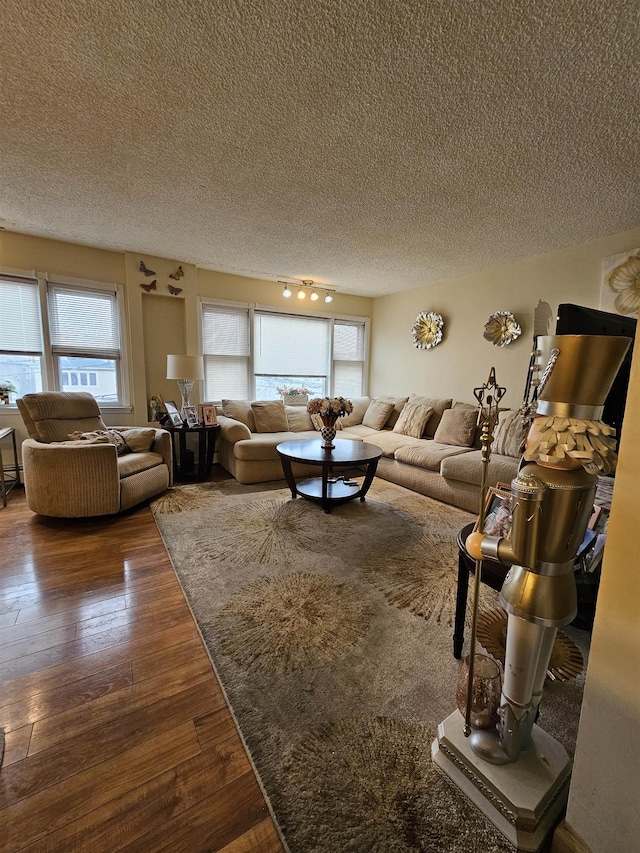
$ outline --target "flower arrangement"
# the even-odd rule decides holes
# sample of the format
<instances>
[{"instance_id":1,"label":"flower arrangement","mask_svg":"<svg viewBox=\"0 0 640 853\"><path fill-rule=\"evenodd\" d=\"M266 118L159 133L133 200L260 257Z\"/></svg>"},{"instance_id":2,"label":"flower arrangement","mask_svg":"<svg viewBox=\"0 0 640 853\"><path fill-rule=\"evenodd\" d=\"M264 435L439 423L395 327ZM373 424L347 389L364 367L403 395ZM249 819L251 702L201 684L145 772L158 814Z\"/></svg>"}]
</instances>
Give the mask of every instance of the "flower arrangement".
<instances>
[{"instance_id":1,"label":"flower arrangement","mask_svg":"<svg viewBox=\"0 0 640 853\"><path fill-rule=\"evenodd\" d=\"M307 410L310 415L319 415L325 425L333 424L338 418L350 414L353 410L352 402L340 396L331 398L326 397L322 398L313 398L307 405Z\"/></svg>"},{"instance_id":2,"label":"flower arrangement","mask_svg":"<svg viewBox=\"0 0 640 853\"><path fill-rule=\"evenodd\" d=\"M286 396L303 396L308 395L309 389L303 385L299 386L289 386L285 385L277 388L278 393L283 397Z\"/></svg>"}]
</instances>

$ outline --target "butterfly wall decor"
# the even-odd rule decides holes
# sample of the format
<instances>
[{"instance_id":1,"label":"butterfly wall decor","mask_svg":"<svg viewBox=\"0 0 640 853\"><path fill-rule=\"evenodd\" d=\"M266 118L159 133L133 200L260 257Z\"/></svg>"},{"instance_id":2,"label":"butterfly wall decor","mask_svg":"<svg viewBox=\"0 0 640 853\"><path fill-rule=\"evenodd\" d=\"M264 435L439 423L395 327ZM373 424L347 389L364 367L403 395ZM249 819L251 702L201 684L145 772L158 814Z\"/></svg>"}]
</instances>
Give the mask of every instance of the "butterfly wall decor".
<instances>
[{"instance_id":1,"label":"butterfly wall decor","mask_svg":"<svg viewBox=\"0 0 640 853\"><path fill-rule=\"evenodd\" d=\"M180 265L174 273L169 275L170 278L177 281L184 275L184 272L182 266Z\"/></svg>"},{"instance_id":2,"label":"butterfly wall decor","mask_svg":"<svg viewBox=\"0 0 640 853\"><path fill-rule=\"evenodd\" d=\"M170 284L169 283L168 288L168 289L172 295L178 295L182 292L183 288L176 287Z\"/></svg>"},{"instance_id":3,"label":"butterfly wall decor","mask_svg":"<svg viewBox=\"0 0 640 853\"><path fill-rule=\"evenodd\" d=\"M139 267L139 270L144 273L144 275L148 277L152 276L156 274L155 271L148 269L143 261L141 259Z\"/></svg>"},{"instance_id":4,"label":"butterfly wall decor","mask_svg":"<svg viewBox=\"0 0 640 853\"><path fill-rule=\"evenodd\" d=\"M140 286L143 289L148 293L152 291L157 289L157 279L154 279L152 282L148 283L141 283Z\"/></svg>"}]
</instances>

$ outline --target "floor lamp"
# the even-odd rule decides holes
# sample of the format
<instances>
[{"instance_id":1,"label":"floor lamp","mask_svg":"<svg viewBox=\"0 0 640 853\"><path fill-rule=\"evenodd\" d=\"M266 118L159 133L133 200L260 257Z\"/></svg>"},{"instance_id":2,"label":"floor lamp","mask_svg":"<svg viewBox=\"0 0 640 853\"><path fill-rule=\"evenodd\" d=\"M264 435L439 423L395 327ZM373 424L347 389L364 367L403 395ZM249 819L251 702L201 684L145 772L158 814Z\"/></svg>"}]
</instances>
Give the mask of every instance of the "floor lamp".
<instances>
[{"instance_id":1,"label":"floor lamp","mask_svg":"<svg viewBox=\"0 0 640 853\"><path fill-rule=\"evenodd\" d=\"M186 416L185 409L191 405L190 400L190 395L195 381L204 378L203 363L202 356L195 356L167 354L167 374L166 378L177 380L180 389L181 397L181 412L182 416L186 421Z\"/></svg>"}]
</instances>

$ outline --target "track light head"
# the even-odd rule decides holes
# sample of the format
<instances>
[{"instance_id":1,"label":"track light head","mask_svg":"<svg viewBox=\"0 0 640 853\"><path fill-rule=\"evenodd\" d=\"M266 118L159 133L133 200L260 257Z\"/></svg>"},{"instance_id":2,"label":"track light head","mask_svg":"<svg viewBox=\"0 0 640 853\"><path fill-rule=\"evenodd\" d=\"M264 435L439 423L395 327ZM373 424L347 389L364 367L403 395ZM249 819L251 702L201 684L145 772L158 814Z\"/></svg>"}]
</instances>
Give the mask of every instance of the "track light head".
<instances>
[{"instance_id":1,"label":"track light head","mask_svg":"<svg viewBox=\"0 0 640 853\"><path fill-rule=\"evenodd\" d=\"M333 297L330 292L326 292L326 294L324 298L324 302L327 303L328 303L332 302L333 298Z\"/></svg>"},{"instance_id":2,"label":"track light head","mask_svg":"<svg viewBox=\"0 0 640 853\"><path fill-rule=\"evenodd\" d=\"M317 292L314 290L312 290L311 295L310 297L311 301L317 301L319 297Z\"/></svg>"},{"instance_id":3,"label":"track light head","mask_svg":"<svg viewBox=\"0 0 640 853\"><path fill-rule=\"evenodd\" d=\"M282 292L283 297L288 298L291 296L291 291L287 285L286 284Z\"/></svg>"},{"instance_id":4,"label":"track light head","mask_svg":"<svg viewBox=\"0 0 640 853\"><path fill-rule=\"evenodd\" d=\"M299 300L303 300L306 298L306 294L304 290L303 291L302 286L300 286L297 295Z\"/></svg>"}]
</instances>

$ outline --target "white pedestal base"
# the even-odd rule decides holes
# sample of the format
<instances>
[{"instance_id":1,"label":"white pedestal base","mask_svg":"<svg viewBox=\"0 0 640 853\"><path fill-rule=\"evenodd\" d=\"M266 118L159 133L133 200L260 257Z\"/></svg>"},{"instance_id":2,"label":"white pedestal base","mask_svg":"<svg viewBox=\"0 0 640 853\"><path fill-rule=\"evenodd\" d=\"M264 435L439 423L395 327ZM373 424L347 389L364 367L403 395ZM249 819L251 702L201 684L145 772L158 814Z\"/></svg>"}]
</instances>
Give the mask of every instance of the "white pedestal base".
<instances>
[{"instance_id":1,"label":"white pedestal base","mask_svg":"<svg viewBox=\"0 0 640 853\"><path fill-rule=\"evenodd\" d=\"M536 853L561 816L566 805L571 768L571 761L563 746L537 726L533 728L533 747L522 754L517 762L503 765L494 765L475 755L463 733L464 719L457 709L438 726L438 734L432 745L432 757L434 762L488 818L509 841L523 851Z\"/></svg>"}]
</instances>

